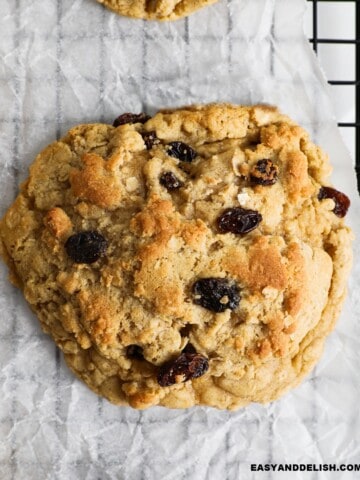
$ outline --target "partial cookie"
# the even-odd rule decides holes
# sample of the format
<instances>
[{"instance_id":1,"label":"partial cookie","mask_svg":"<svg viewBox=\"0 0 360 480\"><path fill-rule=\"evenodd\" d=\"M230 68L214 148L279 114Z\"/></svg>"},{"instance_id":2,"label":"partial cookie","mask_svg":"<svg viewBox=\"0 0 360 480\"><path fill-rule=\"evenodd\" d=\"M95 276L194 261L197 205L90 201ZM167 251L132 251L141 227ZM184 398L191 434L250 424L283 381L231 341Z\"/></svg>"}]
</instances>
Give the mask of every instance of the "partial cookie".
<instances>
[{"instance_id":1,"label":"partial cookie","mask_svg":"<svg viewBox=\"0 0 360 480\"><path fill-rule=\"evenodd\" d=\"M45 331L51 335L64 354L67 364L91 389L115 403L142 409L157 404L178 409L202 404L232 410L252 402L270 402L299 383L319 359L325 339L334 326L344 300L352 256L352 234L343 220L350 202L346 196L328 184L330 169L327 156L311 142L306 132L272 106L247 107L221 104L162 111L151 118L143 114L123 114L111 125L96 124L76 126L61 140L52 144L38 155L18 196L0 223L2 254L9 267L11 281L21 289Z\"/></svg>"},{"instance_id":2,"label":"partial cookie","mask_svg":"<svg viewBox=\"0 0 360 480\"><path fill-rule=\"evenodd\" d=\"M97 0L102 4L119 14L122 15L150 20L175 20L188 15L203 7L217 2L219 0Z\"/></svg>"}]
</instances>

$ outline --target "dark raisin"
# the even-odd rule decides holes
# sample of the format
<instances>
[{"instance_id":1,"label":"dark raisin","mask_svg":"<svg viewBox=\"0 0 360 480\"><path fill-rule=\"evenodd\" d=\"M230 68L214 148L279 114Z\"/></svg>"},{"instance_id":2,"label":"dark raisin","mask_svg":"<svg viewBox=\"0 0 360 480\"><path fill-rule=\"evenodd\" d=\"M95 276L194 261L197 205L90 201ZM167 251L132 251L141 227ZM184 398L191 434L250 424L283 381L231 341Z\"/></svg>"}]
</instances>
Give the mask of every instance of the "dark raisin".
<instances>
[{"instance_id":1,"label":"dark raisin","mask_svg":"<svg viewBox=\"0 0 360 480\"><path fill-rule=\"evenodd\" d=\"M318 199L321 200L328 198L332 199L335 203L335 207L334 207L333 211L337 216L341 218L345 216L350 206L350 199L343 193L333 188L324 186L321 187L318 195Z\"/></svg>"},{"instance_id":2,"label":"dark raisin","mask_svg":"<svg viewBox=\"0 0 360 480\"><path fill-rule=\"evenodd\" d=\"M164 387L187 381L201 376L205 374L209 367L209 363L207 358L201 354L189 352L182 352L175 360L168 362L161 367L157 377L158 384Z\"/></svg>"},{"instance_id":3,"label":"dark raisin","mask_svg":"<svg viewBox=\"0 0 360 480\"><path fill-rule=\"evenodd\" d=\"M261 185L268 186L275 184L278 178L278 167L269 159L263 159L258 161L256 165L251 169L250 174L250 178L252 183Z\"/></svg>"},{"instance_id":4,"label":"dark raisin","mask_svg":"<svg viewBox=\"0 0 360 480\"><path fill-rule=\"evenodd\" d=\"M157 138L156 133L155 131L151 131L149 132L145 132L141 133L143 139L146 147L149 151L154 145L158 145L160 142L161 141Z\"/></svg>"},{"instance_id":5,"label":"dark raisin","mask_svg":"<svg viewBox=\"0 0 360 480\"><path fill-rule=\"evenodd\" d=\"M133 344L134 345L129 345L126 350L126 354L129 358L139 360L143 360L144 358L143 354L143 350L140 346Z\"/></svg>"},{"instance_id":6,"label":"dark raisin","mask_svg":"<svg viewBox=\"0 0 360 480\"><path fill-rule=\"evenodd\" d=\"M151 117L144 113L137 114L129 113L124 113L116 118L113 123L113 126L116 127L126 124L143 123L147 122Z\"/></svg>"},{"instance_id":7,"label":"dark raisin","mask_svg":"<svg viewBox=\"0 0 360 480\"><path fill-rule=\"evenodd\" d=\"M97 261L101 257L105 255L108 244L107 240L102 235L96 231L83 231L69 237L65 244L65 248L68 255L75 263L83 263L90 264Z\"/></svg>"},{"instance_id":8,"label":"dark raisin","mask_svg":"<svg viewBox=\"0 0 360 480\"><path fill-rule=\"evenodd\" d=\"M194 296L194 303L214 312L218 313L223 312L227 309L233 310L236 309L240 301L240 291L237 285L224 278L213 278L202 278L195 282L192 289Z\"/></svg>"},{"instance_id":9,"label":"dark raisin","mask_svg":"<svg viewBox=\"0 0 360 480\"><path fill-rule=\"evenodd\" d=\"M185 143L178 141L174 141L176 142L170 142L167 146L167 154L178 159L182 161L191 163L193 159L197 156L197 152Z\"/></svg>"},{"instance_id":10,"label":"dark raisin","mask_svg":"<svg viewBox=\"0 0 360 480\"><path fill-rule=\"evenodd\" d=\"M160 180L160 184L164 186L167 190L172 191L176 190L182 187L183 186L183 182L182 182L176 177L174 173L170 172L166 172L161 175Z\"/></svg>"},{"instance_id":11,"label":"dark raisin","mask_svg":"<svg viewBox=\"0 0 360 480\"><path fill-rule=\"evenodd\" d=\"M221 233L226 233L230 232L236 234L244 234L249 232L255 229L259 224L262 220L262 216L259 212L252 210L246 209L241 207L227 208L217 219L217 224L218 228Z\"/></svg>"}]
</instances>

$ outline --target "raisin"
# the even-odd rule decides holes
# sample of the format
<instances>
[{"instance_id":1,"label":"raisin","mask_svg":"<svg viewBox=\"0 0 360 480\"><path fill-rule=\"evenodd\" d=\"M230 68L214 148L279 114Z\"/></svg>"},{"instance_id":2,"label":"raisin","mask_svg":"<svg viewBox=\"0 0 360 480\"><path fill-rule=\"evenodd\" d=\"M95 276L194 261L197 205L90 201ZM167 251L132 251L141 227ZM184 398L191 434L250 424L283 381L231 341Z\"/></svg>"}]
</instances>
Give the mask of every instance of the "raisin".
<instances>
[{"instance_id":1,"label":"raisin","mask_svg":"<svg viewBox=\"0 0 360 480\"><path fill-rule=\"evenodd\" d=\"M217 219L217 224L218 228L221 233L226 233L230 232L236 234L244 234L249 232L255 229L259 224L262 220L262 216L259 212L252 210L246 209L241 207L227 208Z\"/></svg>"},{"instance_id":2,"label":"raisin","mask_svg":"<svg viewBox=\"0 0 360 480\"><path fill-rule=\"evenodd\" d=\"M167 154L180 160L186 162L191 163L193 159L197 156L197 152L185 143L178 141L174 141L176 142L170 142L167 146Z\"/></svg>"},{"instance_id":3,"label":"raisin","mask_svg":"<svg viewBox=\"0 0 360 480\"><path fill-rule=\"evenodd\" d=\"M143 351L142 347L139 346L135 344L131 344L133 345L129 345L126 350L126 354L129 358L139 360L144 360Z\"/></svg>"},{"instance_id":4,"label":"raisin","mask_svg":"<svg viewBox=\"0 0 360 480\"><path fill-rule=\"evenodd\" d=\"M195 282L192 289L194 296L194 303L214 312L218 313L223 312L227 309L233 310L236 309L240 301L240 291L237 285L224 278L213 278L202 278Z\"/></svg>"},{"instance_id":5,"label":"raisin","mask_svg":"<svg viewBox=\"0 0 360 480\"><path fill-rule=\"evenodd\" d=\"M90 264L96 262L101 257L105 255L108 244L107 240L102 235L96 231L83 231L69 237L65 244L65 248L68 255L75 263L83 263Z\"/></svg>"},{"instance_id":6,"label":"raisin","mask_svg":"<svg viewBox=\"0 0 360 480\"><path fill-rule=\"evenodd\" d=\"M250 178L253 183L261 185L268 186L275 184L278 178L278 167L269 159L263 159L258 161L256 165L251 169L250 174Z\"/></svg>"},{"instance_id":7,"label":"raisin","mask_svg":"<svg viewBox=\"0 0 360 480\"><path fill-rule=\"evenodd\" d=\"M145 132L141 133L143 139L146 147L149 151L154 145L158 145L160 142L161 141L157 138L156 133L155 131L151 131L149 132Z\"/></svg>"},{"instance_id":8,"label":"raisin","mask_svg":"<svg viewBox=\"0 0 360 480\"><path fill-rule=\"evenodd\" d=\"M333 211L337 216L341 218L346 215L350 205L350 199L343 193L333 188L324 186L321 187L318 195L318 199L321 200L328 198L332 199L335 203L335 207L334 207Z\"/></svg>"},{"instance_id":9,"label":"raisin","mask_svg":"<svg viewBox=\"0 0 360 480\"><path fill-rule=\"evenodd\" d=\"M158 384L164 387L187 381L201 376L205 374L209 367L208 359L204 356L195 352L187 352L183 351L175 360L168 362L161 367L157 377Z\"/></svg>"},{"instance_id":10,"label":"raisin","mask_svg":"<svg viewBox=\"0 0 360 480\"><path fill-rule=\"evenodd\" d=\"M166 172L161 175L160 180L160 184L164 186L167 190L172 191L176 190L182 187L183 186L183 182L182 182L171 172Z\"/></svg>"},{"instance_id":11,"label":"raisin","mask_svg":"<svg viewBox=\"0 0 360 480\"><path fill-rule=\"evenodd\" d=\"M147 122L151 117L144 113L137 114L129 113L124 113L116 118L113 123L113 126L116 127L126 124L143 123Z\"/></svg>"}]
</instances>

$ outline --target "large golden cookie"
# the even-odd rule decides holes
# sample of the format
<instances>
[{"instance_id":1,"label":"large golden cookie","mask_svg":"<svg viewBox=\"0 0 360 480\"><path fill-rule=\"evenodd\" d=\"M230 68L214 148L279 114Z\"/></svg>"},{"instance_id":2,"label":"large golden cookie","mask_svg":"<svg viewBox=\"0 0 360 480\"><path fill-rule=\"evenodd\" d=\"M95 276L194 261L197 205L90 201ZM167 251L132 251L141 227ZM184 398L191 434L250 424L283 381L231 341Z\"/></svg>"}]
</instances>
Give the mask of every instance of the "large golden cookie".
<instances>
[{"instance_id":1,"label":"large golden cookie","mask_svg":"<svg viewBox=\"0 0 360 480\"><path fill-rule=\"evenodd\" d=\"M102 124L80 125L40 153L31 167L29 177L0 224L2 254L9 267L12 282L21 288L45 331L51 335L64 354L67 364L91 389L115 403L142 409L154 405L183 408L198 404L233 410L250 402L269 402L300 382L319 359L325 339L333 327L346 293L346 282L352 260L352 233L343 221L348 205L347 197L328 185L330 169L327 156L311 142L306 132L271 106L248 107L219 104L164 111L153 116L126 114L117 118L116 127Z\"/></svg>"},{"instance_id":2,"label":"large golden cookie","mask_svg":"<svg viewBox=\"0 0 360 480\"><path fill-rule=\"evenodd\" d=\"M188 15L203 7L217 2L219 0L98 0L98 1L117 13L121 15L151 20L175 20Z\"/></svg>"}]
</instances>

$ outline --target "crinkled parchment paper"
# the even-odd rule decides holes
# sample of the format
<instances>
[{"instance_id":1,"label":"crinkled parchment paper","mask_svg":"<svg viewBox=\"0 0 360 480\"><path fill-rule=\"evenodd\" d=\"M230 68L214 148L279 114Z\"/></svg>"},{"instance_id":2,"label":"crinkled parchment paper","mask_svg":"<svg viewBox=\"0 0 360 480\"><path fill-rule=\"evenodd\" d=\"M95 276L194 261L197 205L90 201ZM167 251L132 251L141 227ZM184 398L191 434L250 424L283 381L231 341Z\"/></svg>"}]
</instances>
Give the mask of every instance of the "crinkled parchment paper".
<instances>
[{"instance_id":1,"label":"crinkled parchment paper","mask_svg":"<svg viewBox=\"0 0 360 480\"><path fill-rule=\"evenodd\" d=\"M360 239L360 230L353 220L360 218L360 209L351 159L338 133L326 82L303 32L303 18L306 2L302 0L222 0L184 20L173 23L148 23L119 17L100 6L95 0L0 0L0 215L9 206L36 153L76 123L104 121L110 122L122 112L146 110L151 113L159 108L199 102L228 101L239 103L265 102L275 104L309 130L314 138L331 156L334 168L333 183L352 198L352 207L348 217ZM252 405L235 413L199 407L180 412L156 408L141 412L114 406L98 398L70 374L52 341L42 333L36 319L25 304L20 293L8 283L5 266L0 266L0 478L22 480L62 479L71 480L168 480L304 478L315 479L329 478L329 473L255 473L250 470L251 463L360 463L360 380L360 297L359 293L360 265L359 247L355 241L355 266L350 283L349 297L335 331L328 339L323 357L313 373L301 386L269 406ZM355 478L355 473L337 472L336 479Z\"/></svg>"}]
</instances>

